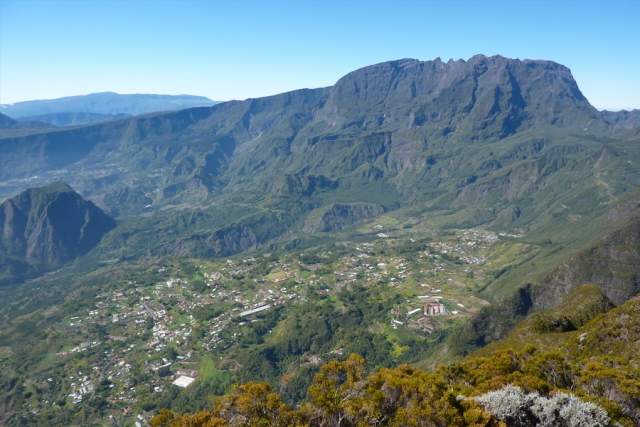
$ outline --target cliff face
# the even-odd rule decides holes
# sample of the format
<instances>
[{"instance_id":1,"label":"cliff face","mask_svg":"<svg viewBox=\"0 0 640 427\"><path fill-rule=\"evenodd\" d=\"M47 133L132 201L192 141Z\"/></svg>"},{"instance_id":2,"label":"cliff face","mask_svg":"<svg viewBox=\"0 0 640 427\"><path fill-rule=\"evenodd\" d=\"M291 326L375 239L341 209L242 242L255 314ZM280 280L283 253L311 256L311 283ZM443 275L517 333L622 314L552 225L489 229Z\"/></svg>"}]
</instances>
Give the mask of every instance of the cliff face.
<instances>
[{"instance_id":1,"label":"cliff face","mask_svg":"<svg viewBox=\"0 0 640 427\"><path fill-rule=\"evenodd\" d=\"M570 259L551 273L542 281L531 286L531 296L533 303L533 307L537 312L553 308L579 286L586 284L596 284L603 293L617 305L621 304L640 292L640 219L634 219L622 228L609 234L604 238L603 242L581 252Z\"/></svg>"},{"instance_id":2,"label":"cliff face","mask_svg":"<svg viewBox=\"0 0 640 427\"><path fill-rule=\"evenodd\" d=\"M515 326L529 314L534 312L543 313L554 309L560 314L567 315L567 309L557 309L568 303L570 295L586 285L590 285L607 300L616 305L622 304L640 293L640 218L634 217L623 226L609 233L600 241L571 257L562 265L555 269L539 282L528 284L518 289L514 294L497 304L481 309L474 317L451 336L448 341L449 346L456 354L463 355L494 342L505 339ZM590 313L578 313L584 317Z\"/></svg>"},{"instance_id":3,"label":"cliff face","mask_svg":"<svg viewBox=\"0 0 640 427\"><path fill-rule=\"evenodd\" d=\"M601 112L602 116L610 123L622 128L629 129L634 129L640 125L640 109L635 109L630 111L623 110L619 111L605 111L607 110Z\"/></svg>"},{"instance_id":4,"label":"cliff face","mask_svg":"<svg viewBox=\"0 0 640 427\"><path fill-rule=\"evenodd\" d=\"M42 271L58 267L91 250L100 240L102 235L115 227L115 221L92 203L85 200L67 185L60 183L54 183L44 187L28 189L19 195L0 204L0 265L4 271L0 272L0 280L9 281L19 279L29 272Z\"/></svg>"},{"instance_id":5,"label":"cliff face","mask_svg":"<svg viewBox=\"0 0 640 427\"><path fill-rule=\"evenodd\" d=\"M411 127L439 123L443 125L442 131L447 134L472 130L479 136L505 136L537 123L557 124L576 119L599 118L599 113L588 102L579 89L568 68L552 61L515 60L497 56L476 55L467 61L462 60L443 62L439 58L433 61L421 61L409 59L387 62L363 68L348 74L334 85L323 109L326 116L337 122L378 122L378 118L385 123L400 121Z\"/></svg>"}]
</instances>

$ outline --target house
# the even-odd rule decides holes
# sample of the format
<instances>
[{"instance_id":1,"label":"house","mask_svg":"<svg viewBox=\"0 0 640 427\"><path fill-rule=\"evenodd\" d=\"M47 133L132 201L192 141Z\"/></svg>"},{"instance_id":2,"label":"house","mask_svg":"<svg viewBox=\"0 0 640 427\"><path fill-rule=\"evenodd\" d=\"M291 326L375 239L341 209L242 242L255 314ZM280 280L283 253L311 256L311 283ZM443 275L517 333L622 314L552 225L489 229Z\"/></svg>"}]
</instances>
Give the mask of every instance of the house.
<instances>
[{"instance_id":1,"label":"house","mask_svg":"<svg viewBox=\"0 0 640 427\"><path fill-rule=\"evenodd\" d=\"M185 388L195 381L195 378L183 375L183 376L178 377L173 383L173 384L183 388Z\"/></svg>"},{"instance_id":2,"label":"house","mask_svg":"<svg viewBox=\"0 0 640 427\"><path fill-rule=\"evenodd\" d=\"M266 310L270 308L270 305L267 304L254 309L241 312L240 315L242 317L256 313Z\"/></svg>"},{"instance_id":3,"label":"house","mask_svg":"<svg viewBox=\"0 0 640 427\"><path fill-rule=\"evenodd\" d=\"M196 370L181 369L177 371L178 376L179 375L182 375L191 377L195 377L198 375L198 371Z\"/></svg>"},{"instance_id":4,"label":"house","mask_svg":"<svg viewBox=\"0 0 640 427\"><path fill-rule=\"evenodd\" d=\"M438 305L436 304L429 304L424 307L424 314L427 315L431 316L438 315L440 314L440 310Z\"/></svg>"},{"instance_id":5,"label":"house","mask_svg":"<svg viewBox=\"0 0 640 427\"><path fill-rule=\"evenodd\" d=\"M450 314L446 307L442 304L438 304L429 304L424 307L424 314L429 316L440 315L448 315Z\"/></svg>"}]
</instances>

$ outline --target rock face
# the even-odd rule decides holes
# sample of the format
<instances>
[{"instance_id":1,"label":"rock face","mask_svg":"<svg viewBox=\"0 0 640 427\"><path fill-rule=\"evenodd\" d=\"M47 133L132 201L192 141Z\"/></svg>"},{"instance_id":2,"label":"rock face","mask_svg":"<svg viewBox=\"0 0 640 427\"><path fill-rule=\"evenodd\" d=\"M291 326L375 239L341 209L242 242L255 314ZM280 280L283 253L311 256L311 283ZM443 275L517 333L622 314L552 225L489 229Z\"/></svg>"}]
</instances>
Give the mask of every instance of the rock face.
<instances>
[{"instance_id":1,"label":"rock face","mask_svg":"<svg viewBox=\"0 0 640 427\"><path fill-rule=\"evenodd\" d=\"M640 109L635 109L630 111L623 110L619 111L602 111L601 113L604 118L611 123L626 129L632 129L640 126Z\"/></svg>"},{"instance_id":2,"label":"rock face","mask_svg":"<svg viewBox=\"0 0 640 427\"><path fill-rule=\"evenodd\" d=\"M531 285L531 296L534 310L539 311L549 310L554 307L578 287L585 284L595 284L612 301L617 305L621 304L640 292L640 219L635 218L622 228L609 233L602 242L576 254L538 283Z\"/></svg>"},{"instance_id":3,"label":"rock face","mask_svg":"<svg viewBox=\"0 0 640 427\"><path fill-rule=\"evenodd\" d=\"M424 62L408 59L383 63L357 70L340 79L332 89L323 108L324 116L335 122L383 122L404 121L408 118L410 126L423 126L430 123L441 123L444 135L464 130L484 131L477 138L493 135L505 136L535 123L556 123L582 115L596 119L600 114L588 102L579 89L568 68L551 61L513 60L499 56L489 57L477 55L467 61L461 60L444 62L439 59Z\"/></svg>"},{"instance_id":4,"label":"rock face","mask_svg":"<svg viewBox=\"0 0 640 427\"><path fill-rule=\"evenodd\" d=\"M335 203L326 212L319 217L308 219L303 227L303 231L307 233L325 232L333 230L338 230L360 220L370 218L385 212L385 208L381 205L371 204L341 204Z\"/></svg>"},{"instance_id":5,"label":"rock face","mask_svg":"<svg viewBox=\"0 0 640 427\"><path fill-rule=\"evenodd\" d=\"M31 272L44 271L60 266L91 250L100 240L102 235L116 226L116 222L90 201L86 201L66 184L54 183L44 187L30 189L11 199L4 201L0 206L0 268L4 267L0 277L7 281L18 279Z\"/></svg>"}]
</instances>

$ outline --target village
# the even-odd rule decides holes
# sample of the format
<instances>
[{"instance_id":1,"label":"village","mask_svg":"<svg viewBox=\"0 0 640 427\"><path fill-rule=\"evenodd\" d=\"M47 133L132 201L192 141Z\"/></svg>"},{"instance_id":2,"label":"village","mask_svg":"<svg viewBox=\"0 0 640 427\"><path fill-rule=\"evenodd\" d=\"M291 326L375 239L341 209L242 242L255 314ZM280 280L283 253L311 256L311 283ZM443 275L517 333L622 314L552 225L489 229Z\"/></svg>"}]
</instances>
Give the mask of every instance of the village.
<instances>
[{"instance_id":1,"label":"village","mask_svg":"<svg viewBox=\"0 0 640 427\"><path fill-rule=\"evenodd\" d=\"M187 263L167 262L147 270L144 277L153 278L142 283L133 275L113 283L94 296L93 304L62 320L59 326L72 340L56 350L55 359L73 361L74 355L87 354L74 375L48 379L67 394L67 404L79 405L103 398L111 408L118 408L142 423L151 416L145 405L164 393L171 387L188 388L208 374L223 375L225 369L233 369L234 363L226 358L229 352L248 344L247 329L275 310L291 310L313 298L333 298L341 292L355 286L380 287L390 294L401 295L404 302L393 307L385 321L372 326L393 340L396 331L423 339L460 321L489 303L474 295L485 279L484 267L503 243L495 233L478 230L462 230L456 233L420 241L408 235L398 236L381 226L373 225L373 239L364 242L342 241L331 247L309 253L266 254L218 260L191 260ZM342 348L335 348L328 355L308 353L306 361L317 365L327 357L342 357ZM45 397L42 402L53 403Z\"/></svg>"}]
</instances>

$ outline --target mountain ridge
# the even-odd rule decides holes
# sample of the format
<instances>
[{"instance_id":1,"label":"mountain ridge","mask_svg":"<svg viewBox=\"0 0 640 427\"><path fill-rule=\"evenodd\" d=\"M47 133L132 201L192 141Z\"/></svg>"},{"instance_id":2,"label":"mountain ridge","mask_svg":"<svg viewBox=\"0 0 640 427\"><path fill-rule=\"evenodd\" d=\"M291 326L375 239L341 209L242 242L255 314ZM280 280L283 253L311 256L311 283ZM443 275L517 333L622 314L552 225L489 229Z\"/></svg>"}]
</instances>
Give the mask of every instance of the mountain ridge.
<instances>
[{"instance_id":1,"label":"mountain ridge","mask_svg":"<svg viewBox=\"0 0 640 427\"><path fill-rule=\"evenodd\" d=\"M449 338L448 345L457 355L464 355L471 351L483 348L497 348L492 344L505 339L510 332L513 336L510 340L519 339L516 332L511 332L517 324L535 313L555 313L556 317L562 315L566 317L572 309L574 317L593 317L598 314L580 313L577 307L582 306L575 301L582 299L591 303L595 300L606 300L607 304L599 303L597 305L609 307L622 304L640 293L640 269L638 261L640 257L640 220L637 197L629 200L631 206L617 221L616 226L586 246L566 258L544 275L542 279L534 282L525 280L512 294L490 306L483 308ZM573 325L580 326L578 322L574 320ZM611 213L618 209L612 209Z\"/></svg>"},{"instance_id":2,"label":"mountain ridge","mask_svg":"<svg viewBox=\"0 0 640 427\"><path fill-rule=\"evenodd\" d=\"M53 113L17 118L17 122L36 121L46 123L61 127L82 125L120 119L122 118L131 117L131 115L125 113L113 114L86 113L82 112L78 113L74 112L63 112L59 113Z\"/></svg>"},{"instance_id":3,"label":"mountain ridge","mask_svg":"<svg viewBox=\"0 0 640 427\"><path fill-rule=\"evenodd\" d=\"M45 122L28 120L24 121L17 121L1 113L0 114L0 131L3 136L23 135L32 132L39 132L57 129L57 126Z\"/></svg>"},{"instance_id":4,"label":"mountain ridge","mask_svg":"<svg viewBox=\"0 0 640 427\"><path fill-rule=\"evenodd\" d=\"M86 113L109 114L129 114L133 116L152 112L182 109L203 106L209 106L218 103L205 97L190 95L125 94L120 94L113 92L94 93L53 99L25 101L0 105L0 112L15 119L33 116L60 113Z\"/></svg>"},{"instance_id":5,"label":"mountain ridge","mask_svg":"<svg viewBox=\"0 0 640 427\"><path fill-rule=\"evenodd\" d=\"M153 113L122 120L18 137L0 138L0 174L8 189L20 189L26 179L35 175L45 183L48 175L65 180L112 215L133 216L181 206L253 206L262 214L242 216L240 227L253 229L259 226L251 218L281 218L274 227L289 237L304 230L333 230L311 223L334 203L366 203L381 206L378 212L405 209L419 216L428 215L436 227L488 227L536 231L557 220L557 215L579 221L594 209L599 212L640 185L640 175L631 167L619 170L620 159L640 159L634 133L605 119L582 95L568 68L551 61L516 60L478 55L466 61L421 61L408 59L377 64L347 74L331 87L292 91L283 94L173 112ZM584 194L593 194L595 207L586 204ZM274 239L274 233L253 233Z\"/></svg>"}]
</instances>

